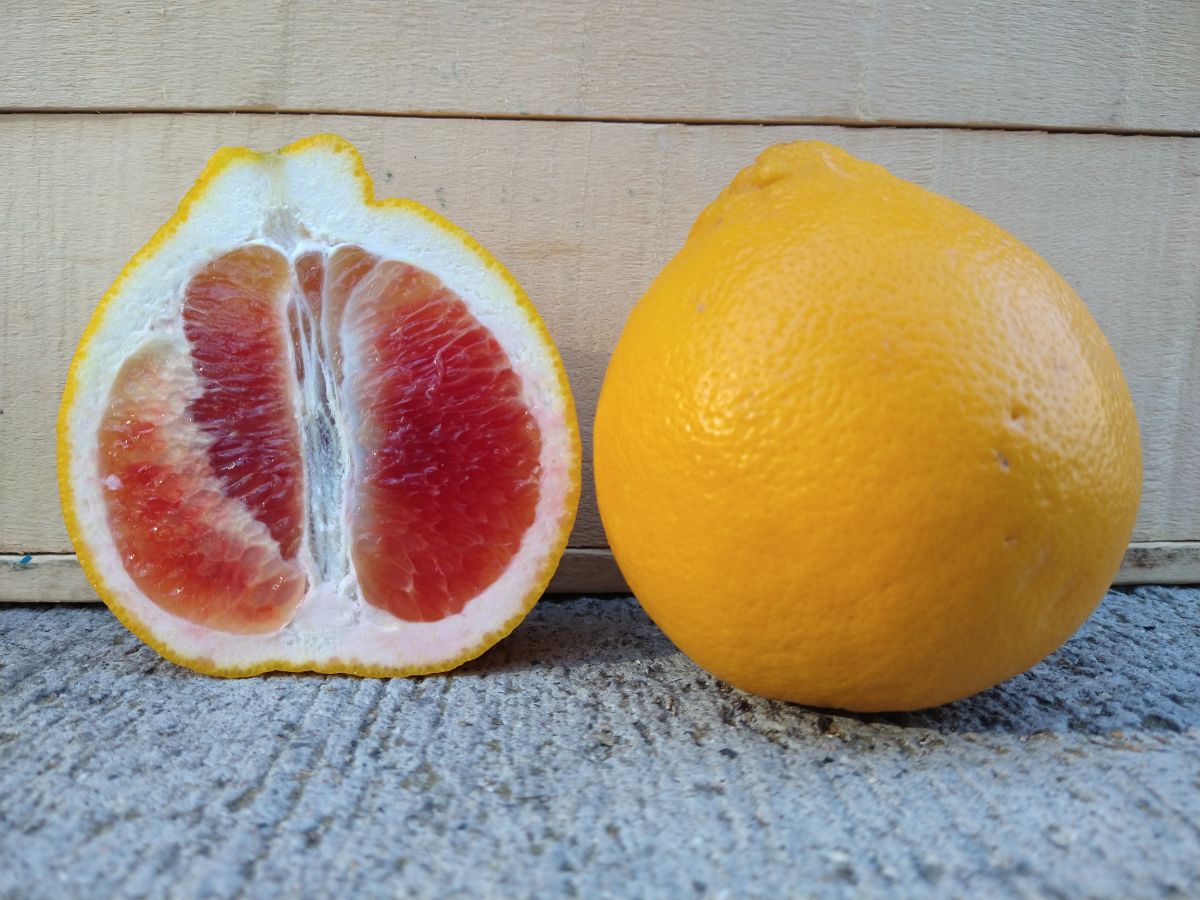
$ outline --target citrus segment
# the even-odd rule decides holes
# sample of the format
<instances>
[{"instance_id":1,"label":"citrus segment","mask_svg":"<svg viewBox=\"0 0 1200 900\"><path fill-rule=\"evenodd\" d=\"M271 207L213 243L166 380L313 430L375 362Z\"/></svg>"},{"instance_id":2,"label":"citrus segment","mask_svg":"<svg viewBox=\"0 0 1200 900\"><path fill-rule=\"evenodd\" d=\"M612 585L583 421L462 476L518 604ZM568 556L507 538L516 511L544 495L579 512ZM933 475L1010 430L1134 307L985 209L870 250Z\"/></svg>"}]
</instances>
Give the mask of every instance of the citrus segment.
<instances>
[{"instance_id":1,"label":"citrus segment","mask_svg":"<svg viewBox=\"0 0 1200 900\"><path fill-rule=\"evenodd\" d=\"M510 275L466 234L412 201L376 200L356 151L340 139L326 134L267 155L233 149L219 152L171 222L138 254L103 300L74 358L60 416L59 464L65 518L81 561L99 594L130 627L168 657L208 673L241 675L272 669L404 674L444 670L477 655L513 628L544 588L566 544L579 494L579 445L573 405L560 360L540 319Z\"/></svg>"},{"instance_id":2,"label":"citrus segment","mask_svg":"<svg viewBox=\"0 0 1200 900\"><path fill-rule=\"evenodd\" d=\"M536 513L540 443L539 427L522 400L520 383L499 343L470 314L463 302L427 273L401 263L378 261L358 286L346 310L344 333L348 358L365 361L348 372L348 403L356 426L353 560L366 600L402 618L428 621L461 611L465 603L498 577L514 556Z\"/></svg>"},{"instance_id":3,"label":"citrus segment","mask_svg":"<svg viewBox=\"0 0 1200 900\"><path fill-rule=\"evenodd\" d=\"M183 307L184 332L190 344L192 364L202 386L202 393L189 403L188 414L210 439L206 452L227 496L242 501L254 516L266 526L286 559L296 556L304 526L303 490L300 445L282 318L282 298L290 285L288 262L278 251L262 246L250 246L226 253L205 267L187 286Z\"/></svg>"},{"instance_id":4,"label":"citrus segment","mask_svg":"<svg viewBox=\"0 0 1200 900\"><path fill-rule=\"evenodd\" d=\"M167 611L198 624L231 632L248 633L272 630L284 624L304 594L306 579L299 566L283 558L277 541L212 470L211 445L184 407L183 397L197 389L194 376L168 348L150 346L138 352L124 364L116 381L98 433L99 477L104 488L112 537L131 577L148 598Z\"/></svg>"}]
</instances>

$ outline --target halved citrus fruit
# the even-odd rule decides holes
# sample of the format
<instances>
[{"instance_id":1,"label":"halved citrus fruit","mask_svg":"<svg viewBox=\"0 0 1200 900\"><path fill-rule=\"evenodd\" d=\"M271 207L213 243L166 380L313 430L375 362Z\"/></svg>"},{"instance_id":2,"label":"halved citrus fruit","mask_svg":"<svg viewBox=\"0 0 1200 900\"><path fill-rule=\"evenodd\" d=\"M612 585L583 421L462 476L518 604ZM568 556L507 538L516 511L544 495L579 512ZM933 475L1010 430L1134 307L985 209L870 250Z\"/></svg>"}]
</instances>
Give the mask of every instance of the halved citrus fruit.
<instances>
[{"instance_id":1,"label":"halved citrus fruit","mask_svg":"<svg viewBox=\"0 0 1200 900\"><path fill-rule=\"evenodd\" d=\"M580 453L574 407L562 363L543 322L513 277L471 237L412 200L377 199L357 151L338 136L317 135L270 154L229 147L216 153L173 217L131 261L101 302L79 345L68 378L59 420L59 476L66 523L81 562L97 592L126 625L166 657L199 671L232 676L280 669L396 675L443 671L478 655L514 628L545 588L565 547L578 501Z\"/></svg>"}]
</instances>

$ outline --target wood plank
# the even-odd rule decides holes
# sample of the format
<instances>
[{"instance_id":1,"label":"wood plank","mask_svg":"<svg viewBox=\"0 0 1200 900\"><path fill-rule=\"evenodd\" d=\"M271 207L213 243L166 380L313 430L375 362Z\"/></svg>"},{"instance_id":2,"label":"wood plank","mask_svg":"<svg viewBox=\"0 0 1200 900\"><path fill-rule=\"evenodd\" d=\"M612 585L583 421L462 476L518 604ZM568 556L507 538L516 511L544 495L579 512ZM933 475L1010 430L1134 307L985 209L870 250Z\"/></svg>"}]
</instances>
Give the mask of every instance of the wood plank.
<instances>
[{"instance_id":1,"label":"wood plank","mask_svg":"<svg viewBox=\"0 0 1200 900\"><path fill-rule=\"evenodd\" d=\"M587 593L629 593L629 588L617 565L611 549L568 549L548 587L548 593Z\"/></svg>"},{"instance_id":2,"label":"wood plank","mask_svg":"<svg viewBox=\"0 0 1200 900\"><path fill-rule=\"evenodd\" d=\"M0 555L0 602L43 603L67 603L98 602L99 598L93 590L74 554L26 554L22 555Z\"/></svg>"},{"instance_id":3,"label":"wood plank","mask_svg":"<svg viewBox=\"0 0 1200 900\"><path fill-rule=\"evenodd\" d=\"M0 602L47 603L86 603L99 601L73 554L44 554L33 556L0 555ZM1200 542L1134 543L1129 548L1113 585L1160 584L1200 584ZM568 549L546 592L558 594L630 593L610 550L597 549Z\"/></svg>"},{"instance_id":4,"label":"wood plank","mask_svg":"<svg viewBox=\"0 0 1200 900\"><path fill-rule=\"evenodd\" d=\"M267 4L227 0L193 0L164 4L73 3L7 4L0 49L7 70L0 80L0 109L300 110L661 120L702 120L978 123L1072 128L1198 130L1200 124L1200 18L1193 0L1101 0L1089 3L1022 4L982 0L860 0L820 3L665 0L647 5L604 0L565 4L552 0L508 0L502 3L372 2Z\"/></svg>"},{"instance_id":5,"label":"wood plank","mask_svg":"<svg viewBox=\"0 0 1200 900\"><path fill-rule=\"evenodd\" d=\"M822 137L977 208L1034 246L1077 287L1112 340L1131 385L1144 437L1146 479L1136 541L1180 541L1200 538L1200 348L1200 141L1192 139L944 130L847 129L828 127L668 126L247 115L32 116L0 117L0 233L8 251L0 257L0 476L0 552L70 552L59 517L53 464L55 412L69 357L96 300L127 259L169 214L214 147L231 142L269 148L317 130L339 130L360 146L382 192L410 195L458 221L507 263L538 304L563 352L578 400L587 458L592 417L604 368L627 311L684 237L694 217L738 169L771 142ZM584 499L572 547L603 547L604 537L586 473Z\"/></svg>"},{"instance_id":6,"label":"wood plank","mask_svg":"<svg viewBox=\"0 0 1200 900\"><path fill-rule=\"evenodd\" d=\"M1150 542L1131 545L1126 552L1120 571L1114 583L1123 585L1142 584L1200 584L1200 542Z\"/></svg>"}]
</instances>

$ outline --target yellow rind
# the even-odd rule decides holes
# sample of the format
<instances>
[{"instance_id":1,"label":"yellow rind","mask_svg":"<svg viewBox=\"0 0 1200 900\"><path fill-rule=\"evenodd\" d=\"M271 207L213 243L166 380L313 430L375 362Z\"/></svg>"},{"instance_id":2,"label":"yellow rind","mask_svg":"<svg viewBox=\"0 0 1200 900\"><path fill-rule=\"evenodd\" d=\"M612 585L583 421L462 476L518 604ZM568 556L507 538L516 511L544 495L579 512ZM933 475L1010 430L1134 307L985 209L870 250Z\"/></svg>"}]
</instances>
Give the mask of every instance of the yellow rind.
<instances>
[{"instance_id":1,"label":"yellow rind","mask_svg":"<svg viewBox=\"0 0 1200 900\"><path fill-rule=\"evenodd\" d=\"M402 677L447 672L483 654L515 629L543 594L561 559L574 523L580 493L581 447L574 401L565 370L546 325L527 294L505 266L467 232L426 206L407 198L376 198L374 184L355 145L333 133L318 133L287 145L276 152L262 152L243 147L224 147L214 153L173 214L123 268L99 302L82 335L69 367L57 421L57 477L66 530L87 578L102 601L127 629L169 661L206 675L234 678L273 672L307 672L378 677ZM317 148L351 156L354 176L362 190L362 202L368 207L418 214L465 246L504 281L543 343L550 349L558 385L565 406L564 425L568 429L572 453L569 490L566 500L569 510L552 549L516 613L483 639L455 656L423 666L374 666L352 660L320 663L278 659L247 666L221 666L208 658L187 656L155 638L145 623L120 603L117 594L102 578L77 516L70 480L71 446L68 421L78 388L78 370L110 303L133 272L156 253L179 228L218 176L233 163L256 164L278 156L297 155Z\"/></svg>"}]
</instances>

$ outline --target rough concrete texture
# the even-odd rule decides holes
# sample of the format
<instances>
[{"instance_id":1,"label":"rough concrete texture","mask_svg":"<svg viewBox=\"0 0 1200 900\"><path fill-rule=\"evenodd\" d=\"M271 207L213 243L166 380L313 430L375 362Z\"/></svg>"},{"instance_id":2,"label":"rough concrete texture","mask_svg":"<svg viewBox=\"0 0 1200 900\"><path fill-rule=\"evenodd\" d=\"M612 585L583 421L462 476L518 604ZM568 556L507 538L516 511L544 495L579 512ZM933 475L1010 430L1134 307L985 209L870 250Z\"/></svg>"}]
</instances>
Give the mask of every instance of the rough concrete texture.
<instances>
[{"instance_id":1,"label":"rough concrete texture","mask_svg":"<svg viewBox=\"0 0 1200 900\"><path fill-rule=\"evenodd\" d=\"M1026 675L974 698L921 714L854 716L755 699L716 681L683 659L628 598L545 600L514 635L482 659L447 677L383 681L285 674L232 682L195 675L158 658L98 607L0 608L0 897L176 896L180 897L417 896L1147 896L1200 896L1200 590L1144 588L1110 594L1097 614L1064 649Z\"/></svg>"}]
</instances>

